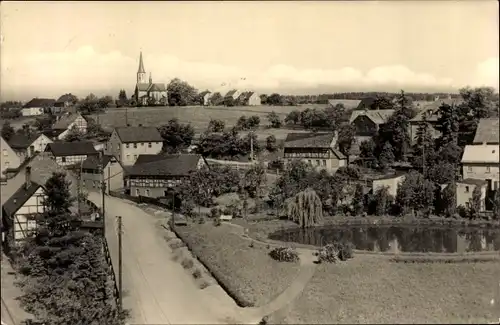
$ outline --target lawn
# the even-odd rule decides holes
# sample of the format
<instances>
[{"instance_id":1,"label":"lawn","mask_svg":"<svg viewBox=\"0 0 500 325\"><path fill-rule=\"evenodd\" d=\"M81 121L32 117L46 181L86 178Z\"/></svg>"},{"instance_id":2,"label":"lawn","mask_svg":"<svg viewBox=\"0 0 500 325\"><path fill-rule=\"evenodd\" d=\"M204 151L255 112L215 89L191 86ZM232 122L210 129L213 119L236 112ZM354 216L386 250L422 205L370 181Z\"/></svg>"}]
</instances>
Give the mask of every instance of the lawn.
<instances>
[{"instance_id":1,"label":"lawn","mask_svg":"<svg viewBox=\"0 0 500 325\"><path fill-rule=\"evenodd\" d=\"M337 264L321 264L317 266L316 273L304 290L289 307L270 316L270 322L283 324L314 323L470 323L481 323L492 322L500 317L500 307L496 304L496 314L490 302L493 298L500 299L499 292L500 268L497 262L444 264L436 263L418 263L410 264L390 262L387 257L357 255L350 261Z\"/></svg>"},{"instance_id":2,"label":"lawn","mask_svg":"<svg viewBox=\"0 0 500 325\"><path fill-rule=\"evenodd\" d=\"M108 109L105 113L91 116L104 127L109 128L126 125L126 115L128 120L128 124L136 126L141 123L144 126L159 126L166 123L173 118L178 118L181 123L191 123L197 133L205 130L210 119L220 119L225 121L227 126L235 125L239 117L243 115L247 116L256 115L260 117L262 125L268 124L266 116L269 112L274 111L278 113L283 118L290 112L294 110L302 110L308 107L314 107L323 108L327 105L306 105L302 106L252 106L230 107L206 107L198 106L176 107L159 107L127 108Z\"/></svg>"},{"instance_id":3,"label":"lawn","mask_svg":"<svg viewBox=\"0 0 500 325\"><path fill-rule=\"evenodd\" d=\"M294 280L300 267L298 263L282 263L275 261L268 256L269 248L255 243L254 247L250 247L250 241L245 240L236 232L239 228L223 223L216 228L209 219L206 224L189 224L188 226L176 228L177 233L194 253L205 265L232 296L237 298L243 305L252 306L261 306L271 301L288 287Z\"/></svg>"}]
</instances>

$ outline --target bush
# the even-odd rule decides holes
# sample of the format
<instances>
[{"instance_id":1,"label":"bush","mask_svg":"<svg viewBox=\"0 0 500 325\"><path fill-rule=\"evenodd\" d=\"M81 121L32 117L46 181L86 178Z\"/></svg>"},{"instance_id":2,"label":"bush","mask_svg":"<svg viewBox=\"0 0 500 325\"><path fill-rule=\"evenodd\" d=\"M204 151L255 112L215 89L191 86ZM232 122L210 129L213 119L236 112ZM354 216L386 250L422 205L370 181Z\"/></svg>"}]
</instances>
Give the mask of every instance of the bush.
<instances>
[{"instance_id":1,"label":"bush","mask_svg":"<svg viewBox=\"0 0 500 325\"><path fill-rule=\"evenodd\" d=\"M274 259L275 260L282 262L295 262L299 260L298 252L294 249L289 247L279 247L272 249L269 253L270 257Z\"/></svg>"},{"instance_id":2,"label":"bush","mask_svg":"<svg viewBox=\"0 0 500 325\"><path fill-rule=\"evenodd\" d=\"M210 217L213 218L219 218L221 214L220 209L216 207L212 207L214 208L211 208L210 213Z\"/></svg>"},{"instance_id":3,"label":"bush","mask_svg":"<svg viewBox=\"0 0 500 325\"><path fill-rule=\"evenodd\" d=\"M220 218L216 218L214 219L213 220L213 225L217 227L221 225L221 222Z\"/></svg>"},{"instance_id":4,"label":"bush","mask_svg":"<svg viewBox=\"0 0 500 325\"><path fill-rule=\"evenodd\" d=\"M205 218L202 216L200 216L198 220L199 225L200 224L204 224L205 222Z\"/></svg>"},{"instance_id":5,"label":"bush","mask_svg":"<svg viewBox=\"0 0 500 325\"><path fill-rule=\"evenodd\" d=\"M323 247L318 250L317 254L319 262L323 262L332 263L336 262L338 260L345 261L353 257L353 245L349 242L334 242Z\"/></svg>"},{"instance_id":6,"label":"bush","mask_svg":"<svg viewBox=\"0 0 500 325\"><path fill-rule=\"evenodd\" d=\"M202 275L200 270L199 269L195 269L192 274L195 279L197 279L201 277L201 275Z\"/></svg>"},{"instance_id":7,"label":"bush","mask_svg":"<svg viewBox=\"0 0 500 325\"><path fill-rule=\"evenodd\" d=\"M184 258L181 264L183 268L188 269L189 269L193 267L194 263L192 259L188 257Z\"/></svg>"}]
</instances>

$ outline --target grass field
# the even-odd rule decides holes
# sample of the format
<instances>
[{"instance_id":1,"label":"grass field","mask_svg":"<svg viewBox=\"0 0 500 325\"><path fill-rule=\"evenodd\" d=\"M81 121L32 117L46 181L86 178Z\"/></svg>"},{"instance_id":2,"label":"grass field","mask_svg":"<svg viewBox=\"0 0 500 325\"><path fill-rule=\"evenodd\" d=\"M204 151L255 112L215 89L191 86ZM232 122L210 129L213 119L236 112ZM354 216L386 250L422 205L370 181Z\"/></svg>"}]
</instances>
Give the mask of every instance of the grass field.
<instances>
[{"instance_id":1,"label":"grass field","mask_svg":"<svg viewBox=\"0 0 500 325\"><path fill-rule=\"evenodd\" d=\"M246 305L262 306L269 302L287 288L293 281L299 269L299 264L289 263L282 263L275 261L268 256L268 249L260 244L250 248L250 242L241 238L239 234L235 233L234 226L223 223L216 228L209 219L206 224L189 224L188 226L176 228L177 233L193 252L211 271L233 296L236 296L239 301Z\"/></svg>"},{"instance_id":2,"label":"grass field","mask_svg":"<svg viewBox=\"0 0 500 325\"><path fill-rule=\"evenodd\" d=\"M314 276L299 297L284 310L271 315L270 323L292 324L305 323L429 323L485 323L498 319L499 307L490 305L491 298L498 298L500 275L500 267L496 262L448 264L433 263L429 264L407 264L390 262L386 257L357 255L353 259L343 263L318 265Z\"/></svg>"},{"instance_id":3,"label":"grass field","mask_svg":"<svg viewBox=\"0 0 500 325\"><path fill-rule=\"evenodd\" d=\"M105 128L111 128L119 126L125 126L127 120L129 125L136 126L141 123L144 126L159 126L165 124L172 118L178 118L181 123L191 123L197 133L205 130L210 119L220 119L225 121L227 126L234 126L239 117L243 115L247 116L258 115L261 119L261 125L266 125L268 122L266 117L269 112L274 111L279 114L284 118L288 113L294 110L302 110L308 107L324 108L327 105L305 105L303 106L252 106L230 107L206 107L198 106L176 107L159 107L131 108L125 109L121 108L115 109L110 109L102 114L91 116L96 120Z\"/></svg>"}]
</instances>

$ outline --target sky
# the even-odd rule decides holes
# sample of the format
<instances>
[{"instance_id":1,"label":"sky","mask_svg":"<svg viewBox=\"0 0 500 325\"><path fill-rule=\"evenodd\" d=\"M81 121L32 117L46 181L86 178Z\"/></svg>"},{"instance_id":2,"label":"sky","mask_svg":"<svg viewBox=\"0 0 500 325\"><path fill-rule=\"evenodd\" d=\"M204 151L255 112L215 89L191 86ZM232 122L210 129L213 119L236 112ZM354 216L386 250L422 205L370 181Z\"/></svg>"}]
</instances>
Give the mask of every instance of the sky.
<instances>
[{"instance_id":1,"label":"sky","mask_svg":"<svg viewBox=\"0 0 500 325\"><path fill-rule=\"evenodd\" d=\"M155 82L167 83L176 76L200 89L225 92L233 88L269 93L309 94L348 91L454 91L463 86L492 86L498 89L499 69L498 1L476 0L472 1L330 1L276 2L270 1L192 2L103 2L12 2L4 1L0 4L1 62L1 100L28 100L33 97L57 97L68 92L84 97L91 92L99 96L108 94L116 97L122 87L130 96L135 86L140 51L143 52L145 69Z\"/></svg>"}]
</instances>

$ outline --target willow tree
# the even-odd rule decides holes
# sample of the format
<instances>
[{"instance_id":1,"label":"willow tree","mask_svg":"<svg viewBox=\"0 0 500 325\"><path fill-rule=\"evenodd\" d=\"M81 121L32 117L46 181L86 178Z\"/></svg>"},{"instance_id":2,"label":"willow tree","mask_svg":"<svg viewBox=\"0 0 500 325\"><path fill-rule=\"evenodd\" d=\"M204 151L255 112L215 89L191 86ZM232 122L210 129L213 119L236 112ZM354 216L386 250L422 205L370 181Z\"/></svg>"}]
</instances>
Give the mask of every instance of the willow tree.
<instances>
[{"instance_id":1,"label":"willow tree","mask_svg":"<svg viewBox=\"0 0 500 325\"><path fill-rule=\"evenodd\" d=\"M321 200L314 190L309 188L305 190L298 193L293 197L287 200L286 205L288 219L293 221L299 224L303 228L309 227L315 225L319 223L323 220L323 209Z\"/></svg>"}]
</instances>

